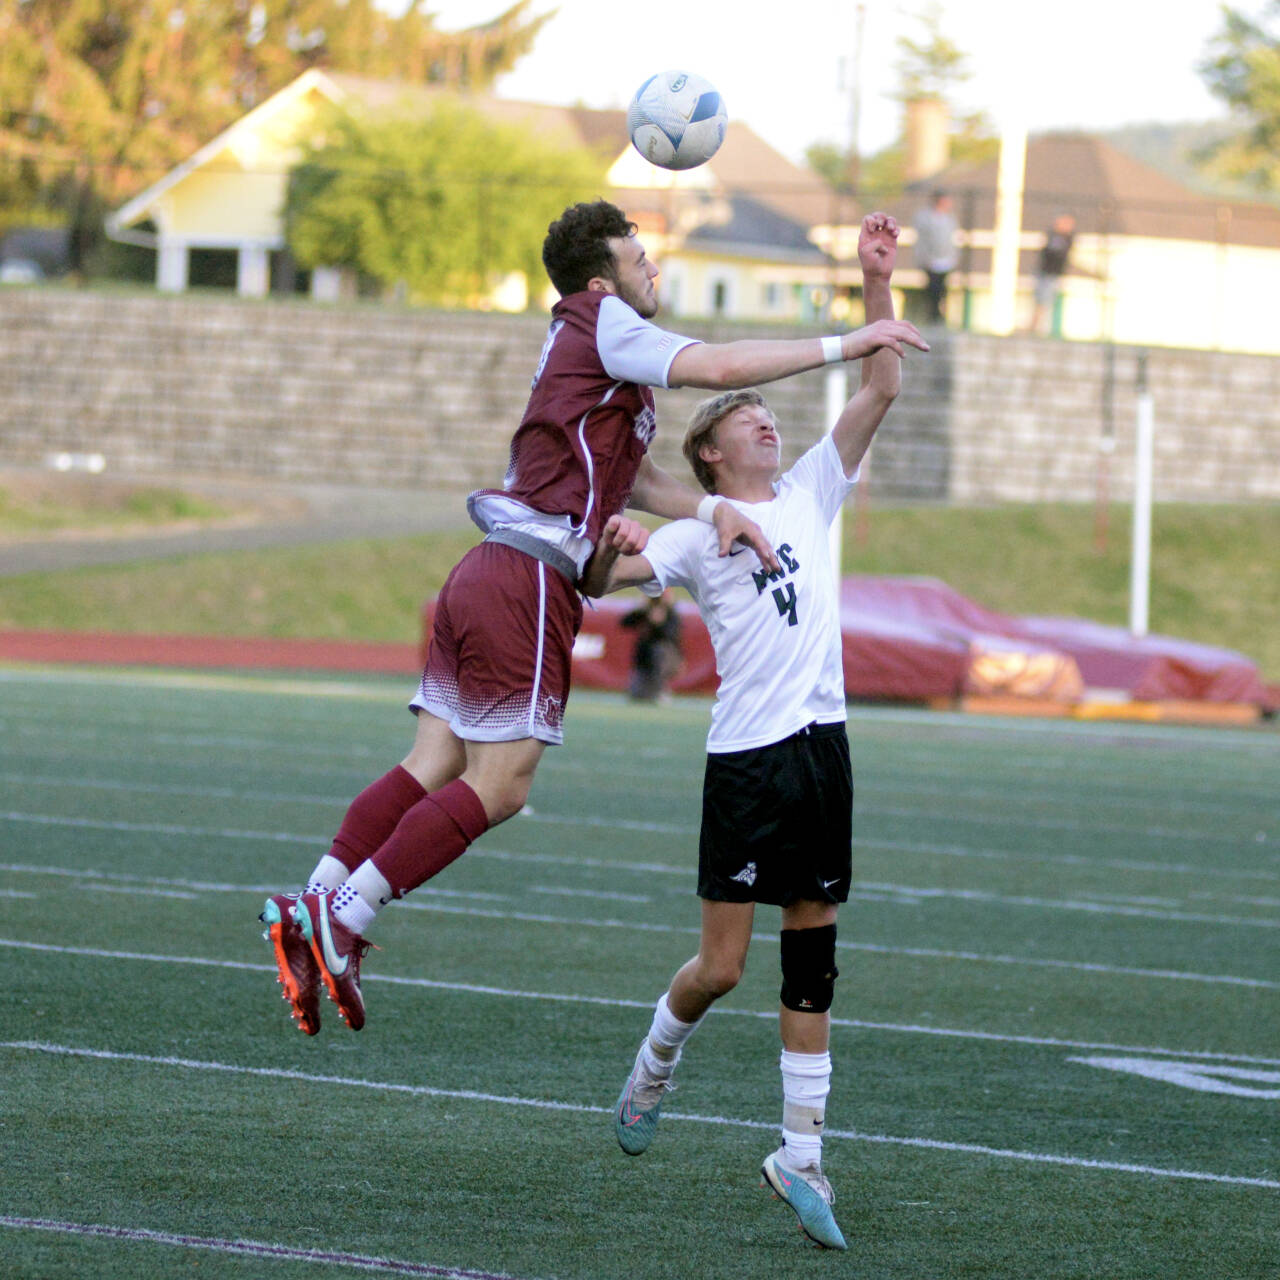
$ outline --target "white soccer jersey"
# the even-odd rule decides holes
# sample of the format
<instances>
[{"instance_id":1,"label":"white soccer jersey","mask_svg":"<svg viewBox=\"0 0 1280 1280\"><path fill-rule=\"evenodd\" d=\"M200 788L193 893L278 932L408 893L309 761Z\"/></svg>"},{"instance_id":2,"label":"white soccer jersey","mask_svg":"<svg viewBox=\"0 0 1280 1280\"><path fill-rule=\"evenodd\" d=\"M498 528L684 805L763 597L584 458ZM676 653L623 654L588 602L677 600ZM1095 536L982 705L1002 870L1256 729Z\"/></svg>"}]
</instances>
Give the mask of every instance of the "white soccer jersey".
<instances>
[{"instance_id":1,"label":"white soccer jersey","mask_svg":"<svg viewBox=\"0 0 1280 1280\"><path fill-rule=\"evenodd\" d=\"M653 594L668 586L684 586L695 599L713 641L720 683L713 708L707 750L715 754L777 743L812 722L841 723L846 717L839 610L830 553L829 525L857 479L846 477L835 443L827 435L774 484L774 500L755 504L727 499L762 528L783 567L771 575L750 549L741 547L721 559L715 529L704 522L684 519L665 525L652 534L643 554L655 573L645 590Z\"/></svg>"}]
</instances>

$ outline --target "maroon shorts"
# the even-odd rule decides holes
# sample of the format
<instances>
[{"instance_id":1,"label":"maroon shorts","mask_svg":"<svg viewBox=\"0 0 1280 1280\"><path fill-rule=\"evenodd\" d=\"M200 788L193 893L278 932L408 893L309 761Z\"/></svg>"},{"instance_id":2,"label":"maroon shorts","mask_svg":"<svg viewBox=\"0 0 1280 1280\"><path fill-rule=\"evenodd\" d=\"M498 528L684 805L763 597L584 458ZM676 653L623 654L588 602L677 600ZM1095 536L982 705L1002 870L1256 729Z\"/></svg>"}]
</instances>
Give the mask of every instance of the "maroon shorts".
<instances>
[{"instance_id":1,"label":"maroon shorts","mask_svg":"<svg viewBox=\"0 0 1280 1280\"><path fill-rule=\"evenodd\" d=\"M562 719L569 692L572 645L582 621L582 604L576 589L560 571L516 549L486 541L469 551L452 571L436 603L432 638L420 690L409 706L444 719L459 738L472 741L505 741L534 738L553 745L563 742Z\"/></svg>"}]
</instances>

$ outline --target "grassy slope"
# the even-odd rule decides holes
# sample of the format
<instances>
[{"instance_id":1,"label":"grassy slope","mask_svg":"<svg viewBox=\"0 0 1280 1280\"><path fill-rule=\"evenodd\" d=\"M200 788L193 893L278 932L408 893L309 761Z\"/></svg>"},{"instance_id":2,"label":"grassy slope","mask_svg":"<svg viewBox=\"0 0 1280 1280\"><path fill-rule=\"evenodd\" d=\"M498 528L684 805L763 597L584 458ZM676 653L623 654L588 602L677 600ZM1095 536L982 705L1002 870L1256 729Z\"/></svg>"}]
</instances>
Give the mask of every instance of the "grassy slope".
<instances>
[{"instance_id":1,"label":"grassy slope","mask_svg":"<svg viewBox=\"0 0 1280 1280\"><path fill-rule=\"evenodd\" d=\"M28 575L0 581L0 626L323 637L405 642L416 638L418 608L439 587L456 557L475 540L468 532L406 539L203 556L129 566ZM845 572L933 575L990 608L1009 613L1066 614L1122 625L1128 616L1128 510L1112 509L1105 552L1095 549L1095 513L1089 506L1008 506L989 509L872 509L862 539L856 515L845 520ZM1277 589L1274 548L1280 545L1280 508L1273 506L1161 506L1154 517L1151 630L1241 650L1256 660L1271 679L1280 679L1280 593Z\"/></svg>"},{"instance_id":2,"label":"grassy slope","mask_svg":"<svg viewBox=\"0 0 1280 1280\"><path fill-rule=\"evenodd\" d=\"M865 544L857 540L857 519L846 520L846 570L881 574L922 573L938 577L985 606L1006 613L1072 615L1123 626L1128 618L1130 513L1127 507L1113 507L1109 514L1105 551L1096 550L1094 509L1087 506L1039 505L975 509L922 508L871 512ZM1161 505L1154 512L1150 617L1150 630L1245 651L1273 679L1280 679L1280 579L1275 552L1280 545L1280 506Z\"/></svg>"},{"instance_id":3,"label":"grassy slope","mask_svg":"<svg viewBox=\"0 0 1280 1280\"><path fill-rule=\"evenodd\" d=\"M43 536L88 527L104 533L132 532L177 522L209 523L228 518L234 512L201 496L161 486L96 486L92 477L55 477L40 477L21 488L0 487L0 534L12 539Z\"/></svg>"}]
</instances>

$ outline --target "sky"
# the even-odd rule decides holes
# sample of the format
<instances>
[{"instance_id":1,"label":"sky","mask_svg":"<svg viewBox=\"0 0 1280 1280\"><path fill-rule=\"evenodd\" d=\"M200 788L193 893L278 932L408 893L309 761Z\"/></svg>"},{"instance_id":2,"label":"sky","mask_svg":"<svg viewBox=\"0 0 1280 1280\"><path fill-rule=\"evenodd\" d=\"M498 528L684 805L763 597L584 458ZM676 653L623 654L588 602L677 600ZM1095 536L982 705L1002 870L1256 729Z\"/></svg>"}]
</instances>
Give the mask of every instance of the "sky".
<instances>
[{"instance_id":1,"label":"sky","mask_svg":"<svg viewBox=\"0 0 1280 1280\"><path fill-rule=\"evenodd\" d=\"M900 130L900 106L888 96L896 87L897 37L921 32L912 17L923 5L850 0L792 0L784 5L746 0L640 0L623 8L604 0L534 0L533 13L556 11L529 54L495 85L500 97L596 107L624 107L637 86L655 71L676 68L700 73L718 88L730 113L793 160L800 161L806 147L817 140L848 144L855 96L860 101L858 141L864 155L893 143ZM940 0L941 31L967 56L971 76L953 95L963 111L984 110L995 123L1019 115L1028 131L1077 128L1096 131L1132 123L1205 121L1225 118L1226 108L1211 96L1194 67L1221 24L1219 0L1184 0L1162 7L1145 0L1078 0L1052 5L1032 0ZM429 0L428 7L444 30L487 21L509 7L509 0ZM1260 0L1242 0L1238 7L1254 13Z\"/></svg>"}]
</instances>

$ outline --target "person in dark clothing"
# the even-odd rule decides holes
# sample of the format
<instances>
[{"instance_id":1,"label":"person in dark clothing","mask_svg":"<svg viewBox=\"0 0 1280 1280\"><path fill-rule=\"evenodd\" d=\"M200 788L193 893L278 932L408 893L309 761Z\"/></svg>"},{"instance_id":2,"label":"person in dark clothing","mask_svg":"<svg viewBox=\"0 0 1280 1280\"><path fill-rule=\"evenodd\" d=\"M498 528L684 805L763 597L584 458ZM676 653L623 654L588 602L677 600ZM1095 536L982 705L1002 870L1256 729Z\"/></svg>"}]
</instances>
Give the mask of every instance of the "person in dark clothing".
<instances>
[{"instance_id":1,"label":"person in dark clothing","mask_svg":"<svg viewBox=\"0 0 1280 1280\"><path fill-rule=\"evenodd\" d=\"M637 632L633 655L629 693L632 699L642 701L657 701L665 692L680 665L680 620L673 602L671 591L667 591L625 615L622 620L622 626Z\"/></svg>"},{"instance_id":2,"label":"person in dark clothing","mask_svg":"<svg viewBox=\"0 0 1280 1280\"><path fill-rule=\"evenodd\" d=\"M1061 287L1061 278L1067 269L1074 239L1075 221L1071 215L1061 214L1055 218L1042 249L1037 271L1033 328L1035 332L1047 336L1052 331L1054 314Z\"/></svg>"}]
</instances>

